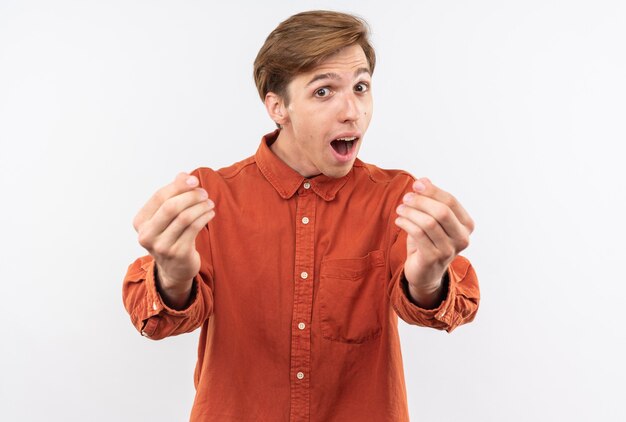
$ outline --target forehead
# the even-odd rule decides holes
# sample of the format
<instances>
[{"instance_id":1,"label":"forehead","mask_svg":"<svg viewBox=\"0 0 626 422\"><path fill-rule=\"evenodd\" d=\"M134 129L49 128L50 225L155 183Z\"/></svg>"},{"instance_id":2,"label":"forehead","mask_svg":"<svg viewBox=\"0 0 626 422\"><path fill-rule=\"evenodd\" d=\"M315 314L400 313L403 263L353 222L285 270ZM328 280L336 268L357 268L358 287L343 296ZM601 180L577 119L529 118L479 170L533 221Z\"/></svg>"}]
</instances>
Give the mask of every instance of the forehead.
<instances>
[{"instance_id":1,"label":"forehead","mask_svg":"<svg viewBox=\"0 0 626 422\"><path fill-rule=\"evenodd\" d=\"M312 69L295 76L292 82L308 84L310 80L323 75L332 74L344 77L344 73L353 74L360 69L366 69L369 73L369 65L364 52L360 45L355 44L344 48L329 57Z\"/></svg>"},{"instance_id":2,"label":"forehead","mask_svg":"<svg viewBox=\"0 0 626 422\"><path fill-rule=\"evenodd\" d=\"M356 44L344 48L329 57L313 69L306 73L317 73L321 70L337 67L342 68L352 69L361 67L365 67L369 68L368 62L364 52L360 45Z\"/></svg>"}]
</instances>

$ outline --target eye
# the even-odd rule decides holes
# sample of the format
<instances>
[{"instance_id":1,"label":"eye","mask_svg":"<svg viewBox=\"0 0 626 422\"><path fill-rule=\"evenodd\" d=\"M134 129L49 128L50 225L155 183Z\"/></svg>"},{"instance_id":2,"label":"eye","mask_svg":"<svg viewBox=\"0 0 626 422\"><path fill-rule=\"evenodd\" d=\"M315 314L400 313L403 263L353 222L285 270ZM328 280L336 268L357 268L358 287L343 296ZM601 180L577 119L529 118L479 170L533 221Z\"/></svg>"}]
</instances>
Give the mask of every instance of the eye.
<instances>
[{"instance_id":1,"label":"eye","mask_svg":"<svg viewBox=\"0 0 626 422\"><path fill-rule=\"evenodd\" d=\"M324 88L320 88L315 91L315 96L318 97L328 97L326 96L330 95L330 89L326 87L322 87Z\"/></svg>"},{"instance_id":2,"label":"eye","mask_svg":"<svg viewBox=\"0 0 626 422\"><path fill-rule=\"evenodd\" d=\"M359 82L361 83L356 84L354 88L355 91L361 93L367 92L369 89L369 84L368 84L364 82Z\"/></svg>"}]
</instances>

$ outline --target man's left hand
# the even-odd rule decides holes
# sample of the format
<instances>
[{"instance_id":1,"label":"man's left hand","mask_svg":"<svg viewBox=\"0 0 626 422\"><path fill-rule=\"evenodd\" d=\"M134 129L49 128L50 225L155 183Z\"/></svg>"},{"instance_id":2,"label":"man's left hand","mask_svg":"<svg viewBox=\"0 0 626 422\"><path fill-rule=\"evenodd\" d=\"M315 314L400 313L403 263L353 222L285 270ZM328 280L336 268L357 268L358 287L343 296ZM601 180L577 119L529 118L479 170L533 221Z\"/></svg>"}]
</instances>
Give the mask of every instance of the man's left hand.
<instances>
[{"instance_id":1,"label":"man's left hand","mask_svg":"<svg viewBox=\"0 0 626 422\"><path fill-rule=\"evenodd\" d=\"M436 307L442 300L443 285L442 280L449 265L459 253L469 246L469 237L474 229L474 222L458 201L450 194L433 185L428 178L420 178L413 183L413 191L406 194L397 209L398 217L394 222L407 233L407 257L404 267L404 273L407 280L410 295L418 305L427 308Z\"/></svg>"}]
</instances>

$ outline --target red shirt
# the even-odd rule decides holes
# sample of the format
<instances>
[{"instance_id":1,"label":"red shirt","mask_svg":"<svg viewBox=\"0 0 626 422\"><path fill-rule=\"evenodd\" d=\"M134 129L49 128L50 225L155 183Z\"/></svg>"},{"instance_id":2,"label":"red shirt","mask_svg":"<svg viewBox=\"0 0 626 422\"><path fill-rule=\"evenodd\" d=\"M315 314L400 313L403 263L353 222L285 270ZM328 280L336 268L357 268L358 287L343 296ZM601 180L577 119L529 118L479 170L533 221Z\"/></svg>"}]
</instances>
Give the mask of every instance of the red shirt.
<instances>
[{"instance_id":1,"label":"red shirt","mask_svg":"<svg viewBox=\"0 0 626 422\"><path fill-rule=\"evenodd\" d=\"M193 172L216 205L216 217L201 231L195 243L202 258L201 270L194 282L194 296L188 308L179 311L166 307L155 287L153 259L149 256L138 259L129 268L123 287L123 301L136 328L145 336L155 340L201 328L195 378L196 394L190 421L409 421L397 324L398 315L408 323L450 331L474 318L480 298L476 275L468 260L458 256L449 267L447 297L436 310L421 309L409 300L402 269L406 256L406 235L393 223L403 195L411 190L412 176L400 170L384 170L357 160L347 176L335 179L321 175L305 179L274 155L268 145L278 136L276 132L265 136L255 156L218 171L202 168Z\"/></svg>"}]
</instances>

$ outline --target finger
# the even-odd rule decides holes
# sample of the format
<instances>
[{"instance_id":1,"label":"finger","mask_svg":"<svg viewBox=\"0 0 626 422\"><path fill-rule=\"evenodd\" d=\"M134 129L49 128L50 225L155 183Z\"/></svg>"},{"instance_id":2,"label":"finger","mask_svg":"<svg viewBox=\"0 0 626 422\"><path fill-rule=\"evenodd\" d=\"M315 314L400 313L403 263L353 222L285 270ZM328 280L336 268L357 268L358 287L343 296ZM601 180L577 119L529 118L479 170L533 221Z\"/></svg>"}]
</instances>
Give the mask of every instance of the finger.
<instances>
[{"instance_id":1,"label":"finger","mask_svg":"<svg viewBox=\"0 0 626 422\"><path fill-rule=\"evenodd\" d=\"M166 252L170 250L175 243L179 242L179 240L188 227L192 225L204 214L214 211L214 206L211 200L207 200L196 204L186 209L177 215L167 227L159 236L155 242L155 251L157 254L159 249Z\"/></svg>"},{"instance_id":2,"label":"finger","mask_svg":"<svg viewBox=\"0 0 626 422\"><path fill-rule=\"evenodd\" d=\"M406 219L410 223L419 228L430 240L435 248L439 250L444 255L452 255L456 252L456 248L454 244L454 239L450 238L443 228L435 218L423 212L405 205L400 205L397 210L399 216Z\"/></svg>"},{"instance_id":3,"label":"finger","mask_svg":"<svg viewBox=\"0 0 626 422\"><path fill-rule=\"evenodd\" d=\"M400 216L395 219L395 224L407 233L407 236L416 244L418 253L427 261L433 261L441 254L427 234L418 226L405 217Z\"/></svg>"},{"instance_id":4,"label":"finger","mask_svg":"<svg viewBox=\"0 0 626 422\"><path fill-rule=\"evenodd\" d=\"M468 228L469 232L473 232L475 225L473 220L469 214L454 196L436 186L427 178L423 177L415 181L412 186L413 191L423 196L429 197L448 206L453 212L461 223Z\"/></svg>"},{"instance_id":5,"label":"finger","mask_svg":"<svg viewBox=\"0 0 626 422\"><path fill-rule=\"evenodd\" d=\"M440 225L447 235L454 241L455 245L458 249L464 249L469 241L469 229L462 224L455 213L447 205L432 198L412 193L409 193L404 196L403 201L404 205L424 213L431 217Z\"/></svg>"},{"instance_id":6,"label":"finger","mask_svg":"<svg viewBox=\"0 0 626 422\"><path fill-rule=\"evenodd\" d=\"M152 218L143 224L138 231L140 244L147 249L151 249L151 244L157 240L174 220L183 212L188 208L192 207L197 204L208 203L207 194L203 189L197 189L177 195L165 201L152 217Z\"/></svg>"},{"instance_id":7,"label":"finger","mask_svg":"<svg viewBox=\"0 0 626 422\"><path fill-rule=\"evenodd\" d=\"M198 178L183 172L178 174L173 182L159 189L148 201L142 208L136 216L133 222L133 227L138 231L141 225L152 217L166 200L173 197L196 188L199 184Z\"/></svg>"},{"instance_id":8,"label":"finger","mask_svg":"<svg viewBox=\"0 0 626 422\"><path fill-rule=\"evenodd\" d=\"M211 210L201 215L188 226L183 232L176 243L176 247L185 248L191 247L195 248L195 240L199 232L214 218L215 214L214 207Z\"/></svg>"}]
</instances>

